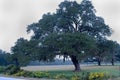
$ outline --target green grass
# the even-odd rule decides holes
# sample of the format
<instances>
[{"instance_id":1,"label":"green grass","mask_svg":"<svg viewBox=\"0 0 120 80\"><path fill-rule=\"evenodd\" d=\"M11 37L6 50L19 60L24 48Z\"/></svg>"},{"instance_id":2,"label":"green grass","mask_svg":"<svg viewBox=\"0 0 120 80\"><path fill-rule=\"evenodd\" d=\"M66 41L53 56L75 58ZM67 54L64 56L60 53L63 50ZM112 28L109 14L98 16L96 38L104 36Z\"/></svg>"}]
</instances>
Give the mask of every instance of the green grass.
<instances>
[{"instance_id":1,"label":"green grass","mask_svg":"<svg viewBox=\"0 0 120 80\"><path fill-rule=\"evenodd\" d=\"M76 73L76 74L80 74L84 71L80 72L78 72L68 71L48 71L48 73L54 77L54 76L58 75L63 74L68 78L69 78L75 74Z\"/></svg>"},{"instance_id":2,"label":"green grass","mask_svg":"<svg viewBox=\"0 0 120 80\"><path fill-rule=\"evenodd\" d=\"M83 76L83 75L88 73L84 71L78 72L71 71L67 70L68 71L47 71L47 73L49 73L51 77L49 78L55 79L57 75L58 76L62 76L58 78L61 78L62 77L68 80L71 80L72 77L77 74L78 75Z\"/></svg>"},{"instance_id":3,"label":"green grass","mask_svg":"<svg viewBox=\"0 0 120 80\"><path fill-rule=\"evenodd\" d=\"M95 67L93 67L85 69L86 68L82 69L85 71L92 72L103 72L112 76L119 77L120 75L120 71L119 66L98 66L100 67L97 66Z\"/></svg>"},{"instance_id":4,"label":"green grass","mask_svg":"<svg viewBox=\"0 0 120 80\"><path fill-rule=\"evenodd\" d=\"M75 74L81 75L83 72L103 72L108 75L112 77L120 77L120 73L119 66L91 66L87 67L82 67L82 71L80 72L76 72L69 70L64 71L66 70L61 70L55 71L57 70L53 71L47 71L52 77L58 75L63 74L68 78L69 78ZM44 71L43 70L43 72L44 72Z\"/></svg>"},{"instance_id":5,"label":"green grass","mask_svg":"<svg viewBox=\"0 0 120 80\"><path fill-rule=\"evenodd\" d=\"M87 67L82 67L82 71L81 72L77 72L77 73L86 72L102 72L115 76L120 76L120 73L119 66L91 66ZM55 70L51 71L46 71L49 72L49 73L54 75L55 74L61 74L72 75L76 72L70 70L64 71L65 70L61 70L55 71L57 70L53 71ZM44 72L44 71L43 70L43 72Z\"/></svg>"},{"instance_id":6,"label":"green grass","mask_svg":"<svg viewBox=\"0 0 120 80\"><path fill-rule=\"evenodd\" d=\"M71 66L63 66L59 67L61 69L56 70L58 69L54 69L56 67L57 67L59 66L56 66L53 68L52 67L50 71L50 69L46 71L38 71L40 70L36 71L30 71L26 72L28 71L21 71L23 72L19 71L16 75L20 74L19 75L27 77L41 78L54 79L59 79L74 80L79 80L77 79L72 79L73 77L76 78L76 74L78 78L79 77L83 77L82 78L81 80L86 80L86 76L89 75L90 72L94 73L95 72L100 72L105 73L105 74L110 76L112 78L109 80L120 80L119 76L120 78L120 66L83 66L81 67L82 71L78 72L74 72L72 68L67 68ZM32 74L28 74L28 72L29 72ZM106 78L105 80L107 80ZM2 68L1 69L2 71ZM67 70L64 70L65 69ZM116 79L113 79L114 78Z\"/></svg>"}]
</instances>

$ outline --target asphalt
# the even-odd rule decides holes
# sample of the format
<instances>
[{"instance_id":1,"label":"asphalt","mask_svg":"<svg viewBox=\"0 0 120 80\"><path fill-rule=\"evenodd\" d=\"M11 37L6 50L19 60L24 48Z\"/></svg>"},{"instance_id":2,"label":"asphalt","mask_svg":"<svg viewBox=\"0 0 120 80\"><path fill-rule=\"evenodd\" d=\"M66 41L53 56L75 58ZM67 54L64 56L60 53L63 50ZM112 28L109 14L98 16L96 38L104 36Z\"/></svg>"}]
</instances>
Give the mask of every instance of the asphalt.
<instances>
[{"instance_id":1,"label":"asphalt","mask_svg":"<svg viewBox=\"0 0 120 80\"><path fill-rule=\"evenodd\" d=\"M25 79L20 79L14 78L4 77L0 77L0 80L27 80Z\"/></svg>"}]
</instances>

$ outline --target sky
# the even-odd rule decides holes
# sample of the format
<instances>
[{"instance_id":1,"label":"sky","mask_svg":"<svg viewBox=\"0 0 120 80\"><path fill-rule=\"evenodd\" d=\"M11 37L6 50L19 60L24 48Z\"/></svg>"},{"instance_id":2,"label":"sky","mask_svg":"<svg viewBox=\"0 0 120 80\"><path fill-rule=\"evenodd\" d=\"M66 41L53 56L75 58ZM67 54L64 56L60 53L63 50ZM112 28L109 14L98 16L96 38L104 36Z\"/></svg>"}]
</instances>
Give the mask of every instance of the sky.
<instances>
[{"instance_id":1,"label":"sky","mask_svg":"<svg viewBox=\"0 0 120 80\"><path fill-rule=\"evenodd\" d=\"M55 12L58 7L58 4L65 0L0 0L0 49L4 50L9 52L11 47L14 46L14 45L18 38L23 37L27 39L29 39L31 35L32 34L27 34L26 29L27 26L33 23L38 21L41 17L44 14L48 12ZM96 14L99 16L103 17L105 21L105 23L109 25L113 30L114 31L110 39L117 41L120 43L120 21L120 0L92 0L94 6L97 12ZM75 0L79 2L80 4L81 0ZM71 1L73 0L69 0Z\"/></svg>"}]
</instances>

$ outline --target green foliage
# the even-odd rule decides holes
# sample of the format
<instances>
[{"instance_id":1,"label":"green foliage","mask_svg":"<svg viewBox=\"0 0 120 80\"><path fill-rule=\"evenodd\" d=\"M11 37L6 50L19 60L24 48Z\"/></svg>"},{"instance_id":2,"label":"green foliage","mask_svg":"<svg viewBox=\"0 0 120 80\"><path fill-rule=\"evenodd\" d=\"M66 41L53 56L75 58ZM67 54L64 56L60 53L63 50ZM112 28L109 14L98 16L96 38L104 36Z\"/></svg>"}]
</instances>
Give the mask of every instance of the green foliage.
<instances>
[{"instance_id":1,"label":"green foliage","mask_svg":"<svg viewBox=\"0 0 120 80\"><path fill-rule=\"evenodd\" d=\"M84 57L80 55L82 55L81 51L84 51L85 52L84 55L88 55L85 53L90 53L90 50L91 52L94 48L95 50L95 41L92 37L85 34L77 33L68 33L64 34L60 34L58 35L54 34L50 35L47 37L46 38L43 43L43 45L47 46L44 48L48 48L50 49L49 52L54 53L56 52L56 55L58 51L59 53L57 54L62 54L63 56L65 52L66 54L64 55L72 55L74 52L74 56L75 55L79 56Z\"/></svg>"},{"instance_id":2,"label":"green foliage","mask_svg":"<svg viewBox=\"0 0 120 80\"><path fill-rule=\"evenodd\" d=\"M106 37L111 35L112 31L110 27L107 25L105 23L103 18L96 15L95 13L96 11L90 0L83 0L80 4L75 1L68 1L64 0L66 1L60 3L58 8L55 13L50 13L44 14L42 18L36 23L34 23L28 26L27 28L27 32L28 32L32 31L33 33L30 40L29 41L22 38L18 39L15 46L11 49L13 53L13 59L17 65L24 65L28 64L30 60L50 61L53 61L57 54L58 55L63 55L65 59L66 58L69 56L75 56L73 62L74 65L78 65L74 62L77 62L83 58L86 57L93 55L97 52L93 50L97 49L96 48L96 44L95 43L101 39L105 39ZM28 63L24 63L24 61L26 62Z\"/></svg>"},{"instance_id":3,"label":"green foliage","mask_svg":"<svg viewBox=\"0 0 120 80\"><path fill-rule=\"evenodd\" d=\"M116 53L118 53L119 49L119 44L115 41L103 39L104 40L99 40L97 43L97 49L96 47L97 51L95 55L96 57L97 55L97 58L101 61L103 60L101 59L105 59L108 61L106 62L111 61L112 61L112 59L114 64L114 59L116 58L114 58Z\"/></svg>"},{"instance_id":4,"label":"green foliage","mask_svg":"<svg viewBox=\"0 0 120 80\"><path fill-rule=\"evenodd\" d=\"M56 13L51 14L51 13L44 14L42 18L42 19L39 20L38 23L34 23L28 26L27 29L28 32L33 31L34 35L31 36L31 39L29 42L33 44L32 46L30 44L29 47L31 49L28 49L25 51L34 57L34 59L46 61L53 61L56 55L60 55L67 56L74 55L78 57L76 58L82 58L81 51L85 51L85 53L91 53L91 48L93 48L94 42L100 38L104 38L111 35L111 30L108 25L106 25L103 19L103 18L96 16L94 6L93 6L91 1L87 0L83 0L79 5L76 1L65 1L60 3L59 7L56 12ZM93 38L95 38L95 40L91 39L90 35ZM35 41L33 43L31 41ZM36 42L37 44L34 43ZM88 54L84 54L86 55ZM39 45L40 44L42 45ZM67 55L66 54L67 52Z\"/></svg>"},{"instance_id":5,"label":"green foliage","mask_svg":"<svg viewBox=\"0 0 120 80\"><path fill-rule=\"evenodd\" d=\"M76 73L72 76L71 80L88 80L89 76L89 72L83 72L79 74L77 73Z\"/></svg>"},{"instance_id":6,"label":"green foliage","mask_svg":"<svg viewBox=\"0 0 120 80\"><path fill-rule=\"evenodd\" d=\"M16 73L12 75L17 76L29 77L33 77L33 73L29 71L19 70L21 71L19 71Z\"/></svg>"},{"instance_id":7,"label":"green foliage","mask_svg":"<svg viewBox=\"0 0 120 80\"><path fill-rule=\"evenodd\" d=\"M101 40L97 42L97 47L100 54L104 53L102 54L106 53L105 52L113 54L117 49L119 46L119 44L115 41L109 40L103 39L105 40Z\"/></svg>"},{"instance_id":8,"label":"green foliage","mask_svg":"<svg viewBox=\"0 0 120 80\"><path fill-rule=\"evenodd\" d=\"M66 80L67 79L65 75L66 74L57 74L55 77L55 79L60 80Z\"/></svg>"},{"instance_id":9,"label":"green foliage","mask_svg":"<svg viewBox=\"0 0 120 80\"><path fill-rule=\"evenodd\" d=\"M3 73L5 71L5 67L1 66L0 67L0 73Z\"/></svg>"},{"instance_id":10,"label":"green foliage","mask_svg":"<svg viewBox=\"0 0 120 80\"><path fill-rule=\"evenodd\" d=\"M20 70L20 67L19 67L15 65L11 64L12 65L8 65L5 69L5 74L11 75L14 74Z\"/></svg>"},{"instance_id":11,"label":"green foliage","mask_svg":"<svg viewBox=\"0 0 120 80\"><path fill-rule=\"evenodd\" d=\"M39 72L41 71L34 72L22 70L20 70L12 75L17 76L29 77L40 78L50 78L52 76L47 72Z\"/></svg>"},{"instance_id":12,"label":"green foliage","mask_svg":"<svg viewBox=\"0 0 120 80\"><path fill-rule=\"evenodd\" d=\"M94 73L90 73L89 78L89 80L103 80L105 76L105 74L101 72L102 73L96 73L98 72Z\"/></svg>"},{"instance_id":13,"label":"green foliage","mask_svg":"<svg viewBox=\"0 0 120 80\"><path fill-rule=\"evenodd\" d=\"M10 61L11 57L10 53L8 53L0 49L0 66L6 66L10 64L11 63L11 59Z\"/></svg>"},{"instance_id":14,"label":"green foliage","mask_svg":"<svg viewBox=\"0 0 120 80\"><path fill-rule=\"evenodd\" d=\"M15 44L17 44L15 46L11 48L12 53L15 53L11 55L12 60L13 64L17 65L18 66L24 66L28 64L30 60L31 57L29 56L27 50L28 52L30 44L28 47L28 41L26 39L20 38L20 40L19 38Z\"/></svg>"},{"instance_id":15,"label":"green foliage","mask_svg":"<svg viewBox=\"0 0 120 80\"><path fill-rule=\"evenodd\" d=\"M46 78L50 77L50 74L47 72L33 72L33 76L37 78Z\"/></svg>"},{"instance_id":16,"label":"green foliage","mask_svg":"<svg viewBox=\"0 0 120 80\"><path fill-rule=\"evenodd\" d=\"M78 75L74 75L71 79L72 80L80 80L80 77Z\"/></svg>"},{"instance_id":17,"label":"green foliage","mask_svg":"<svg viewBox=\"0 0 120 80\"><path fill-rule=\"evenodd\" d=\"M116 67L113 68L112 65L110 69L108 66L108 68L106 67L101 69L101 68L96 67L96 69L92 69L91 66L89 70L88 69L84 69L86 70L80 72L66 71L47 71L49 72L43 71L33 71L35 72L28 71L20 70L13 74L10 75L17 76L31 77L38 78L45 78L50 79L65 80L107 80L111 78L112 80L114 77L118 77L119 75L119 71L114 69L116 69Z\"/></svg>"},{"instance_id":18,"label":"green foliage","mask_svg":"<svg viewBox=\"0 0 120 80\"><path fill-rule=\"evenodd\" d=\"M69 76L66 74L58 73L55 75L51 75L56 77L53 77L58 80L107 80L111 77L106 74L102 72L79 72L81 73L77 72L77 73L73 73L73 74Z\"/></svg>"}]
</instances>

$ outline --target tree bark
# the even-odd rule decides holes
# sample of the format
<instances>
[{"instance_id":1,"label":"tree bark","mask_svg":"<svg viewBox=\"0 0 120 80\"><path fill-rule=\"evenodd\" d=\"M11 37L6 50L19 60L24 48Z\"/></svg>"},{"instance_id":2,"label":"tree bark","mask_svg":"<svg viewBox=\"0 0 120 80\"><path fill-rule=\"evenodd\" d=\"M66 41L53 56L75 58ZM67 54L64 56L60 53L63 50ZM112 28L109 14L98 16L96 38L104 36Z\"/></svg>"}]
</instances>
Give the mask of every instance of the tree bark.
<instances>
[{"instance_id":1,"label":"tree bark","mask_svg":"<svg viewBox=\"0 0 120 80\"><path fill-rule=\"evenodd\" d=\"M81 70L80 67L79 61L78 61L76 56L72 55L70 57L73 64L75 68L75 71L80 71Z\"/></svg>"},{"instance_id":2,"label":"tree bark","mask_svg":"<svg viewBox=\"0 0 120 80\"><path fill-rule=\"evenodd\" d=\"M98 60L98 66L101 66L101 62L102 61Z\"/></svg>"},{"instance_id":3,"label":"tree bark","mask_svg":"<svg viewBox=\"0 0 120 80\"><path fill-rule=\"evenodd\" d=\"M14 61L15 61L15 65L18 66L19 66L19 63L17 58L15 58Z\"/></svg>"},{"instance_id":4,"label":"tree bark","mask_svg":"<svg viewBox=\"0 0 120 80\"><path fill-rule=\"evenodd\" d=\"M112 65L113 67L114 65L114 61L113 57L111 61Z\"/></svg>"},{"instance_id":5,"label":"tree bark","mask_svg":"<svg viewBox=\"0 0 120 80\"><path fill-rule=\"evenodd\" d=\"M97 62L98 62L98 66L101 66L101 61L100 57L98 57Z\"/></svg>"}]
</instances>

